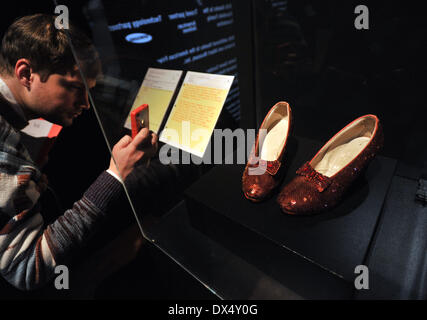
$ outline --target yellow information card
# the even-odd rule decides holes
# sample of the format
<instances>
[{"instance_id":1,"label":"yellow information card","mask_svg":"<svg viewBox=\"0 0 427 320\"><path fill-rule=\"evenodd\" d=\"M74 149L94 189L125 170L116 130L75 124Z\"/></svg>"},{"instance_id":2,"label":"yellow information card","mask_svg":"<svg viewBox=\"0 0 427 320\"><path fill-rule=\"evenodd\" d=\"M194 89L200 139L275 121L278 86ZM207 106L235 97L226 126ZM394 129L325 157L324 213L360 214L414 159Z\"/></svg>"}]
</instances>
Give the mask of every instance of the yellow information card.
<instances>
[{"instance_id":1,"label":"yellow information card","mask_svg":"<svg viewBox=\"0 0 427 320\"><path fill-rule=\"evenodd\" d=\"M149 129L159 134L159 140L170 145L193 154L199 157L203 157L235 76L201 73L188 71L185 76L181 87L165 126L161 133L158 132L165 116L183 72L178 70L173 70L149 68L133 104L125 123L126 128L131 129L130 112L144 103L149 105Z\"/></svg>"},{"instance_id":2,"label":"yellow information card","mask_svg":"<svg viewBox=\"0 0 427 320\"><path fill-rule=\"evenodd\" d=\"M232 83L235 76L209 74L189 71L186 75L164 129L161 133L159 140L172 146L176 147L193 154L199 157L203 157L220 114Z\"/></svg>"},{"instance_id":3,"label":"yellow information card","mask_svg":"<svg viewBox=\"0 0 427 320\"><path fill-rule=\"evenodd\" d=\"M136 108L143 104L149 104L149 129L157 134L165 114L181 77L183 71L175 70L169 70L153 68L149 68L133 104L125 123L126 128L131 129L130 113Z\"/></svg>"}]
</instances>

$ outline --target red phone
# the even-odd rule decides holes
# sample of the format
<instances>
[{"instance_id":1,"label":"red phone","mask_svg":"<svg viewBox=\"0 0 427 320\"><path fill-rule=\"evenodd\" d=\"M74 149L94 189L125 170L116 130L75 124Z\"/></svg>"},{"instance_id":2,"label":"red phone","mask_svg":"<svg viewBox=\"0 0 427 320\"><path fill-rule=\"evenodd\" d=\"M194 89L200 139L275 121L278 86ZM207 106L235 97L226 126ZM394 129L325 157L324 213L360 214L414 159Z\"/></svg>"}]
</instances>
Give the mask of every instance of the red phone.
<instances>
[{"instance_id":1,"label":"red phone","mask_svg":"<svg viewBox=\"0 0 427 320\"><path fill-rule=\"evenodd\" d=\"M134 109L131 113L131 122L132 138L134 138L142 128L149 128L149 109L148 104L144 104Z\"/></svg>"}]
</instances>

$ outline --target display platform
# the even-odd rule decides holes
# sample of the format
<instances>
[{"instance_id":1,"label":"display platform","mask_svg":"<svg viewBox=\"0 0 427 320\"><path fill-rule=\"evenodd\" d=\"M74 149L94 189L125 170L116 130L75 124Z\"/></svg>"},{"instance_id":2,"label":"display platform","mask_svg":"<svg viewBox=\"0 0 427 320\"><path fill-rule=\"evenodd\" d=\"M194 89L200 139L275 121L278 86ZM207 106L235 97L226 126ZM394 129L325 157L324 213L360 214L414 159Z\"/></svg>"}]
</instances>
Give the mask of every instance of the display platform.
<instances>
[{"instance_id":1,"label":"display platform","mask_svg":"<svg viewBox=\"0 0 427 320\"><path fill-rule=\"evenodd\" d=\"M266 244L264 238L259 236L250 247L243 239L249 238L243 232L238 234L239 241L234 241L234 246L227 248L192 225L186 204L183 200L175 207L159 222L150 227L150 240L177 263L191 274L209 290L221 299L246 300L250 299L289 300L314 299L351 299L354 295L354 289L353 285L313 264L306 263L304 259L290 252L288 255L284 254L282 248ZM242 249L236 255L236 248ZM252 233L250 239L255 238ZM246 247L246 253L242 253Z\"/></svg>"},{"instance_id":2,"label":"display platform","mask_svg":"<svg viewBox=\"0 0 427 320\"><path fill-rule=\"evenodd\" d=\"M414 199L418 184L416 180L395 176L391 184L384 207L379 226L375 236L375 241L371 247L367 263L370 279L370 290L363 290L357 293L357 299L372 299L427 300L427 279L425 275L427 268L427 262L425 258L427 250L427 206Z\"/></svg>"},{"instance_id":3,"label":"display platform","mask_svg":"<svg viewBox=\"0 0 427 320\"><path fill-rule=\"evenodd\" d=\"M252 203L245 198L241 190L241 178L245 165L220 165L211 170L185 192L187 205L192 224L202 232L220 242L229 249L237 253L250 250L251 246L263 247L266 253L265 260L260 265L266 265L280 261L298 274L303 272L300 263L291 268L288 263L292 263L291 256L302 258L306 265L314 265L322 269L325 273L341 279L353 285L356 266L364 264L389 186L396 167L396 160L377 155L369 166L364 175L355 183L346 197L339 206L329 212L313 216L292 216L283 214L276 202L277 193L267 201L260 203ZM306 138L293 138L289 146L288 155L285 160L287 165L285 178L279 190L295 176L295 172L305 161L310 160L323 144ZM273 251L278 257L271 256Z\"/></svg>"}]
</instances>

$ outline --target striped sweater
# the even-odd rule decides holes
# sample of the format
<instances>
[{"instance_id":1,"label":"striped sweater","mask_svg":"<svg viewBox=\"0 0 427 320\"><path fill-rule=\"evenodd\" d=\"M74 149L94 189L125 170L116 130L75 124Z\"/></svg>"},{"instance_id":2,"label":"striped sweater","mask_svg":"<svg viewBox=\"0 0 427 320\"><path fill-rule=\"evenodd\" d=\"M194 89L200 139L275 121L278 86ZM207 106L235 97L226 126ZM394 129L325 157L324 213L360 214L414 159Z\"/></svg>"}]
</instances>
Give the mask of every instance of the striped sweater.
<instances>
[{"instance_id":1,"label":"striped sweater","mask_svg":"<svg viewBox=\"0 0 427 320\"><path fill-rule=\"evenodd\" d=\"M45 177L31 159L28 152L22 143L19 131L25 123L10 103L0 96L0 274L4 279L17 288L24 290L32 290L43 286L55 276L54 269L56 265L68 263L74 252L83 246L109 208L118 198L123 190L120 182L105 170L83 195L82 199L74 203L73 207L65 212L55 221L49 225L45 224L43 218L43 209L38 201L47 186Z\"/></svg>"}]
</instances>

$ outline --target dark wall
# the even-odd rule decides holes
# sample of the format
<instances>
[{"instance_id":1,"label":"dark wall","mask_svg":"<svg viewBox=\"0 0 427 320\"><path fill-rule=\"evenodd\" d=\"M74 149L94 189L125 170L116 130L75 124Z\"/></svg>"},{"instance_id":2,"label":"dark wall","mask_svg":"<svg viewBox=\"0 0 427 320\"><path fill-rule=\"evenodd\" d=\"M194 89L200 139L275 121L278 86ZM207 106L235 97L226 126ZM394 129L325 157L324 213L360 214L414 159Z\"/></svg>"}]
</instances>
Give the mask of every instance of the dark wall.
<instances>
[{"instance_id":1,"label":"dark wall","mask_svg":"<svg viewBox=\"0 0 427 320\"><path fill-rule=\"evenodd\" d=\"M402 164L408 167L426 168L427 155L423 143L427 137L424 123L427 113L425 106L425 90L427 22L424 18L420 4L397 1L363 1L369 7L369 30L358 30L354 27L355 7L361 3L357 1L334 1L290 0L287 4L287 10L282 13L271 9L270 1L255 1L256 36L259 75L258 80L261 104L257 121L261 121L266 112L278 100L288 100L294 112L296 134L324 142L350 121L363 114L372 113L378 115L385 129L385 147L382 154L401 160Z\"/></svg>"}]
</instances>

